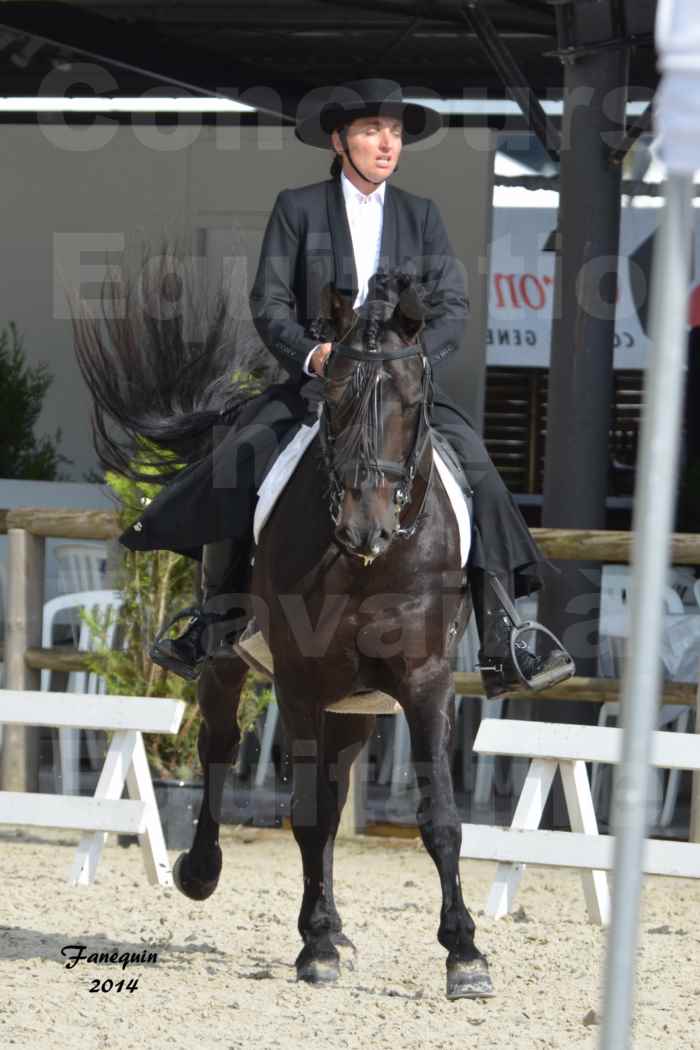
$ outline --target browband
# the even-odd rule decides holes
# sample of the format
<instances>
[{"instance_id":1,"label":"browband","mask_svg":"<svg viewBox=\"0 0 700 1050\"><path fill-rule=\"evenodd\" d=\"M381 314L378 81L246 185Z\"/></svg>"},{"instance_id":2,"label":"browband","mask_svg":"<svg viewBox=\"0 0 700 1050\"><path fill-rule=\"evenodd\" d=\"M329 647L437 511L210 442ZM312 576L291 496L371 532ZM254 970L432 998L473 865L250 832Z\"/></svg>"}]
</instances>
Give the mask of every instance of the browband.
<instances>
[{"instance_id":1,"label":"browband","mask_svg":"<svg viewBox=\"0 0 700 1050\"><path fill-rule=\"evenodd\" d=\"M401 359L422 354L422 349L420 345L416 344L393 351L365 351L357 350L347 347L342 344L333 344L331 353L336 353L343 357L362 362L381 362Z\"/></svg>"}]
</instances>

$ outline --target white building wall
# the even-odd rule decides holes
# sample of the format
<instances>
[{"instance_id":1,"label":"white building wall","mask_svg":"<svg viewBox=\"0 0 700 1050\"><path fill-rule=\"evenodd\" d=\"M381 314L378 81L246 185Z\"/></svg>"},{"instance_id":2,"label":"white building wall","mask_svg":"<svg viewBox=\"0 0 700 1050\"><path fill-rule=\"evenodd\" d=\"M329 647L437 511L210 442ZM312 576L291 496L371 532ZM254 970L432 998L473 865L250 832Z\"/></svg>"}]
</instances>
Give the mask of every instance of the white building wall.
<instances>
[{"instance_id":1,"label":"white building wall","mask_svg":"<svg viewBox=\"0 0 700 1050\"><path fill-rule=\"evenodd\" d=\"M62 429L61 451L73 461L65 475L78 482L97 466L90 440L88 397L73 356L70 320L66 309L64 287L79 284L83 298L96 297L100 270L91 275L88 267L120 262L120 249L138 260L144 241L156 246L165 238L180 237L197 252L205 243L197 230L209 229L209 249L225 250L227 232L240 225L254 255L277 191L327 177L331 156L297 143L290 128L176 128L100 126L70 129L59 125L4 125L0 130L5 161L0 168L0 199L4 208L0 243L0 326L16 321L30 362L46 361L54 377L37 430L40 434ZM434 144L405 151L395 184L437 200L457 253L467 267L472 313L469 329L468 363L450 361L439 379L477 415L481 411L493 152L491 133L451 129ZM257 259L249 261L250 282Z\"/></svg>"}]
</instances>

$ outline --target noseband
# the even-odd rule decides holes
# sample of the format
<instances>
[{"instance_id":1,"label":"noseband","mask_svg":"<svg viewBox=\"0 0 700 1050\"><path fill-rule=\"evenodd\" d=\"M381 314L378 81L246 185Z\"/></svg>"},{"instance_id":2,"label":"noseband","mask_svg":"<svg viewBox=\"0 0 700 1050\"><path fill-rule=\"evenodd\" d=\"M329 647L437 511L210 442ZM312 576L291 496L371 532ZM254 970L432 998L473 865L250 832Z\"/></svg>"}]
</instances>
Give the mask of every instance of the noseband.
<instances>
[{"instance_id":1,"label":"noseband","mask_svg":"<svg viewBox=\"0 0 700 1050\"><path fill-rule=\"evenodd\" d=\"M395 519L393 534L406 538L412 536L417 526L420 510L410 527L404 529L401 524L401 514L404 508L410 504L416 472L430 438L429 408L431 403L432 379L431 366L420 345L416 344L393 351L364 351L345 346L341 343L334 345L330 356L335 355L362 363L380 363L420 356L423 364L421 412L412 446L405 463L379 459L370 464L356 463L356 475L361 472L368 473L370 469L381 477L387 476L399 482L394 493ZM325 406L320 416L319 437L321 453L330 484L329 488L330 514L335 525L339 524L342 506L342 498L345 487L338 472L335 461L335 437L331 431L329 418ZM428 489L427 484L424 499Z\"/></svg>"}]
</instances>

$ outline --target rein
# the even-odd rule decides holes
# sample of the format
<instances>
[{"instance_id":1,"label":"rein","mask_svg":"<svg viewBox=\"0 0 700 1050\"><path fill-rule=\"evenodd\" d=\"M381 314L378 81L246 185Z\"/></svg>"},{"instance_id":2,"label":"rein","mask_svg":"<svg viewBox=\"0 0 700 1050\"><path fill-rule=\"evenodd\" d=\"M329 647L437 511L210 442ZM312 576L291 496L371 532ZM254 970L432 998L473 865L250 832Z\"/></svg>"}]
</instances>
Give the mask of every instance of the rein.
<instances>
[{"instance_id":1,"label":"rein","mask_svg":"<svg viewBox=\"0 0 700 1050\"><path fill-rule=\"evenodd\" d=\"M402 511L411 503L412 492L418 466L430 440L430 429L429 414L432 385L432 373L429 361L418 344L391 351L380 351L368 352L346 347L341 343L334 346L329 357L333 354L363 363L381 363L420 355L423 364L422 401L420 414L412 446L405 463L379 459L372 463L372 469L381 477L388 476L398 481L394 496L395 512L394 535L409 539L415 532L432 482L433 466L431 457L430 471L420 506L412 523L408 527L401 522ZM335 438L331 431L329 418L324 406L320 419L319 438L323 462L330 481L329 495L331 517L335 525L339 524L344 486L335 463ZM355 469L368 469L361 463L357 463Z\"/></svg>"},{"instance_id":2,"label":"rein","mask_svg":"<svg viewBox=\"0 0 700 1050\"><path fill-rule=\"evenodd\" d=\"M371 363L397 360L419 355L423 356L421 347L416 344L393 351L361 351L350 347L346 347L341 344L334 344L329 357L336 353L340 356L358 361ZM424 357L424 364L428 359Z\"/></svg>"}]
</instances>

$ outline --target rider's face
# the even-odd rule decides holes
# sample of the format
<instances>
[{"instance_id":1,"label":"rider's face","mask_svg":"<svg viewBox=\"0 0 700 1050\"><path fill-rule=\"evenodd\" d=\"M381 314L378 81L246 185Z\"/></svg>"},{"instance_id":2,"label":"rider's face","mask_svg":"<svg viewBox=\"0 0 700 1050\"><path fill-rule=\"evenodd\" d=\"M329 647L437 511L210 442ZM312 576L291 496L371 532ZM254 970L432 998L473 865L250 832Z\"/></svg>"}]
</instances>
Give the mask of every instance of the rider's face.
<instances>
[{"instance_id":1,"label":"rider's face","mask_svg":"<svg viewBox=\"0 0 700 1050\"><path fill-rule=\"evenodd\" d=\"M359 118L353 121L347 128L348 145L353 159L358 168L374 183L388 178L397 166L402 147L402 122L395 118L377 116ZM337 133L333 132L333 139L336 149L343 146ZM344 159L344 166L347 175L348 162Z\"/></svg>"}]
</instances>

